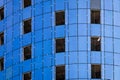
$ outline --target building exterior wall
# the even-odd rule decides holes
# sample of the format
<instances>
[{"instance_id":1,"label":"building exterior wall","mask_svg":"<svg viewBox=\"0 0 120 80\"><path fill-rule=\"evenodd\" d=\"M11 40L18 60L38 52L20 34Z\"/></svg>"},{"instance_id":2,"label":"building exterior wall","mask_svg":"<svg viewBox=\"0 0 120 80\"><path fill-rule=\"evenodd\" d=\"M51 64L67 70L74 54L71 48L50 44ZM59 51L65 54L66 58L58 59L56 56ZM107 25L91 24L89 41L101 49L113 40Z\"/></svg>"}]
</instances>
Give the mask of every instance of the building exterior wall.
<instances>
[{"instance_id":1,"label":"building exterior wall","mask_svg":"<svg viewBox=\"0 0 120 80\"><path fill-rule=\"evenodd\" d=\"M4 65L4 70L0 72L0 80L22 80L22 77L23 73L31 71L32 73L32 80L55 80L55 66L60 65L65 65L65 74L66 80L91 80L91 64L100 64L101 66L101 76L102 74L101 80L119 80L120 78L120 42L120 6L120 0L101 0L101 9L100 7L101 15L101 23L99 24L91 24L90 19L90 11L91 9L90 4L90 0L32 0L32 5L26 8L22 8L22 0L0 0L0 6L4 6L5 17L4 20L0 21L0 32L4 31L5 37L4 41L5 41L4 45L0 46L0 57L4 57L5 62ZM91 51L91 39L90 41L91 36L100 36L101 38L101 51ZM59 11L60 10L64 10L65 12L65 25L55 26L55 11ZM55 39L57 38L65 38L65 52L59 53L55 53ZM33 19L32 20L32 32L26 34L22 34L22 22L27 19L29 18ZM25 46L32 44L32 58L28 60L24 61L22 60L23 54L23 49L21 49Z\"/></svg>"}]
</instances>

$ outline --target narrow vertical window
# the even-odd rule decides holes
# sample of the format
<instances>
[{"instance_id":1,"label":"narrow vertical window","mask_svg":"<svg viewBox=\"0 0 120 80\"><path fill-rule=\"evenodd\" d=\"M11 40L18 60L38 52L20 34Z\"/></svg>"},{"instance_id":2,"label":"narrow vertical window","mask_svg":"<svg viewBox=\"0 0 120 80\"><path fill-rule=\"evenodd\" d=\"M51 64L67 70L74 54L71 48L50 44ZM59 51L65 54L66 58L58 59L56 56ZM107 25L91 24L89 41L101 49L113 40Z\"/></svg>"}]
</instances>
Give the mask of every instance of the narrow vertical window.
<instances>
[{"instance_id":1,"label":"narrow vertical window","mask_svg":"<svg viewBox=\"0 0 120 80\"><path fill-rule=\"evenodd\" d=\"M91 51L101 51L101 38L99 37L91 37Z\"/></svg>"},{"instance_id":2,"label":"narrow vertical window","mask_svg":"<svg viewBox=\"0 0 120 80\"><path fill-rule=\"evenodd\" d=\"M94 24L100 24L100 10L91 10L91 23Z\"/></svg>"},{"instance_id":3,"label":"narrow vertical window","mask_svg":"<svg viewBox=\"0 0 120 80\"><path fill-rule=\"evenodd\" d=\"M91 65L91 78L96 79L101 79L101 65Z\"/></svg>"},{"instance_id":4,"label":"narrow vertical window","mask_svg":"<svg viewBox=\"0 0 120 80\"><path fill-rule=\"evenodd\" d=\"M0 33L0 45L3 45L4 43L4 32Z\"/></svg>"},{"instance_id":5,"label":"narrow vertical window","mask_svg":"<svg viewBox=\"0 0 120 80\"><path fill-rule=\"evenodd\" d=\"M31 32L31 19L30 19L23 21L23 34L25 34Z\"/></svg>"},{"instance_id":6,"label":"narrow vertical window","mask_svg":"<svg viewBox=\"0 0 120 80\"><path fill-rule=\"evenodd\" d=\"M26 72L28 73L24 73L23 76L23 80L32 80L31 73L32 72Z\"/></svg>"},{"instance_id":7,"label":"narrow vertical window","mask_svg":"<svg viewBox=\"0 0 120 80\"><path fill-rule=\"evenodd\" d=\"M27 46L23 48L24 55L23 53L24 57L24 61L25 60L31 59L32 50L31 49L31 45Z\"/></svg>"},{"instance_id":8,"label":"narrow vertical window","mask_svg":"<svg viewBox=\"0 0 120 80\"><path fill-rule=\"evenodd\" d=\"M65 66L57 66L56 69L56 80L65 80Z\"/></svg>"},{"instance_id":9,"label":"narrow vertical window","mask_svg":"<svg viewBox=\"0 0 120 80\"><path fill-rule=\"evenodd\" d=\"M63 38L59 39L56 39L56 53L63 52L65 52L65 39Z\"/></svg>"},{"instance_id":10,"label":"narrow vertical window","mask_svg":"<svg viewBox=\"0 0 120 80\"><path fill-rule=\"evenodd\" d=\"M57 11L55 14L55 23L56 27L58 25L64 25L65 23L65 12L63 11Z\"/></svg>"},{"instance_id":11,"label":"narrow vertical window","mask_svg":"<svg viewBox=\"0 0 120 80\"><path fill-rule=\"evenodd\" d=\"M0 20L3 20L4 18L4 7L0 8Z\"/></svg>"},{"instance_id":12,"label":"narrow vertical window","mask_svg":"<svg viewBox=\"0 0 120 80\"><path fill-rule=\"evenodd\" d=\"M31 6L31 0L23 0L23 8L25 8Z\"/></svg>"},{"instance_id":13,"label":"narrow vertical window","mask_svg":"<svg viewBox=\"0 0 120 80\"><path fill-rule=\"evenodd\" d=\"M0 58L0 71L4 70L4 58Z\"/></svg>"}]
</instances>

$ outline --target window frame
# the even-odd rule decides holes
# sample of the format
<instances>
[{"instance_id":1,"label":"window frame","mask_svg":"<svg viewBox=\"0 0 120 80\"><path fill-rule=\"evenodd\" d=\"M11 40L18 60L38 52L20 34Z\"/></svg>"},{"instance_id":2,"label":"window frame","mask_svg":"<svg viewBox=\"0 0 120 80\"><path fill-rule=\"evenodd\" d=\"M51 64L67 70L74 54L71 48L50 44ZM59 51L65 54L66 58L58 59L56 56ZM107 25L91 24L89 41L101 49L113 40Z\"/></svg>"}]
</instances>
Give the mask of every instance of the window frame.
<instances>
[{"instance_id":1,"label":"window frame","mask_svg":"<svg viewBox=\"0 0 120 80\"><path fill-rule=\"evenodd\" d=\"M4 45L4 32L0 32L0 46ZM3 37L3 41L1 40Z\"/></svg>"},{"instance_id":2,"label":"window frame","mask_svg":"<svg viewBox=\"0 0 120 80\"><path fill-rule=\"evenodd\" d=\"M30 44L31 45L24 46L22 52L23 50L23 61L25 61L31 59L32 59L32 45ZM31 51L30 56L30 58L26 59L25 56L25 52L24 52L26 47L30 47L30 53Z\"/></svg>"},{"instance_id":3,"label":"window frame","mask_svg":"<svg viewBox=\"0 0 120 80\"><path fill-rule=\"evenodd\" d=\"M3 18L0 18L0 22L1 21L4 19L5 15L4 10L4 6L0 7L0 17L1 17L3 13ZM2 11L2 9L3 9L3 10Z\"/></svg>"},{"instance_id":4,"label":"window frame","mask_svg":"<svg viewBox=\"0 0 120 80\"><path fill-rule=\"evenodd\" d=\"M55 19L54 23L55 21L55 26L65 25L66 21L65 20L66 18L65 17L65 10L57 10L59 11L55 11ZM64 22L61 21L61 23L57 23L57 14L62 13L63 11L64 14L61 15L64 15L63 17L64 21L63 19Z\"/></svg>"},{"instance_id":5,"label":"window frame","mask_svg":"<svg viewBox=\"0 0 120 80\"><path fill-rule=\"evenodd\" d=\"M25 6L25 0L22 0L22 7L25 8L26 8L32 5L32 0L30 0L30 4Z\"/></svg>"},{"instance_id":6,"label":"window frame","mask_svg":"<svg viewBox=\"0 0 120 80\"><path fill-rule=\"evenodd\" d=\"M102 65L100 64L91 64L91 75L91 79L101 79L102 77ZM99 73L99 77L95 76L94 78L93 75L96 71L93 72L93 70L96 70L94 69L93 68L92 66L99 66L100 70L101 71L96 72Z\"/></svg>"},{"instance_id":7,"label":"window frame","mask_svg":"<svg viewBox=\"0 0 120 80\"><path fill-rule=\"evenodd\" d=\"M0 66L2 63L3 65L1 66L0 67L3 67L1 68L0 69L0 71L3 71L4 69L4 61L4 57L1 57L0 60ZM2 61L1 62L1 60L2 60Z\"/></svg>"},{"instance_id":8,"label":"window frame","mask_svg":"<svg viewBox=\"0 0 120 80\"><path fill-rule=\"evenodd\" d=\"M91 36L91 39L90 40L91 40L91 51L101 51L101 40L102 40L101 36ZM93 39L92 38L98 38L96 40L98 39L99 40L98 43L97 42L95 42L95 40L93 41ZM95 47L95 46L99 46L99 47ZM93 44L94 43L94 44ZM97 43L97 44L96 43ZM98 45L97 45L98 44Z\"/></svg>"},{"instance_id":9,"label":"window frame","mask_svg":"<svg viewBox=\"0 0 120 80\"><path fill-rule=\"evenodd\" d=\"M25 74L31 73L30 74L30 76L31 80L32 80L32 72L30 71L28 72L23 73L22 78L24 80Z\"/></svg>"},{"instance_id":10,"label":"window frame","mask_svg":"<svg viewBox=\"0 0 120 80\"><path fill-rule=\"evenodd\" d=\"M26 34L32 32L32 18L28 18L28 19L23 20L22 25L22 34ZM31 31L25 31L25 22L30 20L30 28L29 26L30 30Z\"/></svg>"},{"instance_id":11,"label":"window frame","mask_svg":"<svg viewBox=\"0 0 120 80\"><path fill-rule=\"evenodd\" d=\"M93 9L92 8L90 13L91 13L90 17L91 15L91 24L101 24L101 11L99 10ZM99 21L96 17L97 13L96 15L95 12L98 12L99 14L98 18L99 16ZM93 13L94 12L94 15ZM93 21L93 19L94 19L94 20Z\"/></svg>"},{"instance_id":12,"label":"window frame","mask_svg":"<svg viewBox=\"0 0 120 80\"><path fill-rule=\"evenodd\" d=\"M56 65L55 68L55 80L57 80L57 67L64 67L64 78L67 78L66 77L66 66L64 65ZM62 71L62 73L63 73L63 72ZM66 79L64 79L64 80L65 80Z\"/></svg>"},{"instance_id":13,"label":"window frame","mask_svg":"<svg viewBox=\"0 0 120 80\"><path fill-rule=\"evenodd\" d=\"M65 38L56 38L55 41L55 53L61 53L66 51L66 42ZM63 51L57 51L57 44L56 44L58 39L59 40L62 39L64 40L64 44L62 45L63 47L64 48ZM64 45L65 46L63 46L63 45Z\"/></svg>"}]
</instances>

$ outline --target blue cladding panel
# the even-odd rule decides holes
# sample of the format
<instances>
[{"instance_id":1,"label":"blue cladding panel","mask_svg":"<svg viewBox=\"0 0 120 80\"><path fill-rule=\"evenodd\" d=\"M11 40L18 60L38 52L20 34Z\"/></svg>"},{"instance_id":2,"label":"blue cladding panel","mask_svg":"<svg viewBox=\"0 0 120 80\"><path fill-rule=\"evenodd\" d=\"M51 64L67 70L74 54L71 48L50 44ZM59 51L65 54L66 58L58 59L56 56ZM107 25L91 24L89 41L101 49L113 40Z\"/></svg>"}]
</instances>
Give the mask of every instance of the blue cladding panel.
<instances>
[{"instance_id":1,"label":"blue cladding panel","mask_svg":"<svg viewBox=\"0 0 120 80\"><path fill-rule=\"evenodd\" d=\"M87 33L87 25L85 24L79 24L78 29L78 35L80 36L87 35L88 31Z\"/></svg>"},{"instance_id":2,"label":"blue cladding panel","mask_svg":"<svg viewBox=\"0 0 120 80\"><path fill-rule=\"evenodd\" d=\"M87 50L87 37L79 37L78 40L79 40L78 43L78 50Z\"/></svg>"},{"instance_id":3,"label":"blue cladding panel","mask_svg":"<svg viewBox=\"0 0 120 80\"><path fill-rule=\"evenodd\" d=\"M13 35L12 32L12 27L11 27L7 29L7 34L8 34L10 35L6 35L7 39L7 42L11 41L13 36L11 35Z\"/></svg>"},{"instance_id":4,"label":"blue cladding panel","mask_svg":"<svg viewBox=\"0 0 120 80\"><path fill-rule=\"evenodd\" d=\"M4 2L4 0L1 0L0 2L0 6L3 6Z\"/></svg>"},{"instance_id":5,"label":"blue cladding panel","mask_svg":"<svg viewBox=\"0 0 120 80\"><path fill-rule=\"evenodd\" d=\"M39 69L42 68L43 63L42 62L42 57L37 57L36 59L35 57L34 63L35 69Z\"/></svg>"},{"instance_id":6,"label":"blue cladding panel","mask_svg":"<svg viewBox=\"0 0 120 80\"><path fill-rule=\"evenodd\" d=\"M44 28L49 27L51 27L52 26L51 21L52 23L51 18L51 13L47 14L46 14L42 17L44 17L44 23L43 21L44 25L43 24Z\"/></svg>"},{"instance_id":7,"label":"blue cladding panel","mask_svg":"<svg viewBox=\"0 0 120 80\"><path fill-rule=\"evenodd\" d=\"M22 66L23 72L29 72L30 71L32 67L31 66L31 60L27 60L23 62L21 68ZM26 65L27 64L29 65Z\"/></svg>"},{"instance_id":8,"label":"blue cladding panel","mask_svg":"<svg viewBox=\"0 0 120 80\"><path fill-rule=\"evenodd\" d=\"M78 76L78 71L77 73L78 67L77 65L69 65L70 74L69 72L70 78L77 78ZM73 73L74 73L74 74L73 75Z\"/></svg>"},{"instance_id":9,"label":"blue cladding panel","mask_svg":"<svg viewBox=\"0 0 120 80\"><path fill-rule=\"evenodd\" d=\"M31 44L31 33L26 33L28 34L23 35L23 46L25 46L29 44Z\"/></svg>"},{"instance_id":10,"label":"blue cladding panel","mask_svg":"<svg viewBox=\"0 0 120 80\"><path fill-rule=\"evenodd\" d=\"M89 7L87 3L87 1L83 0L79 0L78 3L78 8L88 8Z\"/></svg>"},{"instance_id":11,"label":"blue cladding panel","mask_svg":"<svg viewBox=\"0 0 120 80\"><path fill-rule=\"evenodd\" d=\"M70 24L77 23L77 10L69 10L69 17L72 17L70 18L69 18L69 22L68 23Z\"/></svg>"},{"instance_id":12,"label":"blue cladding panel","mask_svg":"<svg viewBox=\"0 0 120 80\"><path fill-rule=\"evenodd\" d=\"M79 67L79 78L88 78L88 70L87 72L88 68L88 65L86 64L80 64Z\"/></svg>"},{"instance_id":13,"label":"blue cladding panel","mask_svg":"<svg viewBox=\"0 0 120 80\"><path fill-rule=\"evenodd\" d=\"M6 10L7 14L7 16L12 15L13 11L13 7L12 9L13 5L13 0L12 0L8 3L7 3L6 7L10 9Z\"/></svg>"},{"instance_id":14,"label":"blue cladding panel","mask_svg":"<svg viewBox=\"0 0 120 80\"><path fill-rule=\"evenodd\" d=\"M49 67L53 64L51 64L52 60L51 62L51 56L44 56L44 67Z\"/></svg>"},{"instance_id":15,"label":"blue cladding panel","mask_svg":"<svg viewBox=\"0 0 120 80\"><path fill-rule=\"evenodd\" d=\"M76 6L77 3L77 0L69 0L69 8L72 9L77 8L77 4Z\"/></svg>"},{"instance_id":16,"label":"blue cladding panel","mask_svg":"<svg viewBox=\"0 0 120 80\"><path fill-rule=\"evenodd\" d=\"M13 16L14 24L19 23L19 18L20 18L19 14L20 16L19 12L15 12L17 13L14 13L14 18Z\"/></svg>"},{"instance_id":17,"label":"blue cladding panel","mask_svg":"<svg viewBox=\"0 0 120 80\"><path fill-rule=\"evenodd\" d=\"M79 54L78 58L79 56L78 60L79 58L79 63L87 63L87 52L79 52L78 56Z\"/></svg>"},{"instance_id":18,"label":"blue cladding panel","mask_svg":"<svg viewBox=\"0 0 120 80\"><path fill-rule=\"evenodd\" d=\"M105 63L108 64L113 64L113 58L114 60L113 55L112 53L111 53L105 53Z\"/></svg>"},{"instance_id":19,"label":"blue cladding panel","mask_svg":"<svg viewBox=\"0 0 120 80\"><path fill-rule=\"evenodd\" d=\"M13 16L11 15L6 18L7 20L7 27L6 25L7 28L11 26L12 26L12 20Z\"/></svg>"},{"instance_id":20,"label":"blue cladding panel","mask_svg":"<svg viewBox=\"0 0 120 80\"><path fill-rule=\"evenodd\" d=\"M43 76L42 78L42 69L38 69L40 70L35 70L35 73L34 80L38 80L36 79L41 80L42 80Z\"/></svg>"},{"instance_id":21,"label":"blue cladding panel","mask_svg":"<svg viewBox=\"0 0 120 80\"><path fill-rule=\"evenodd\" d=\"M69 58L69 64L76 63L78 63L78 53L76 52L70 52L69 55L70 55Z\"/></svg>"},{"instance_id":22,"label":"blue cladding panel","mask_svg":"<svg viewBox=\"0 0 120 80\"><path fill-rule=\"evenodd\" d=\"M43 41L42 40L42 30L37 30L39 31L35 31L35 42Z\"/></svg>"},{"instance_id":23,"label":"blue cladding panel","mask_svg":"<svg viewBox=\"0 0 120 80\"><path fill-rule=\"evenodd\" d=\"M35 46L35 54L34 55L35 57L43 55L42 54L42 44L44 43L40 42L38 43L36 43Z\"/></svg>"},{"instance_id":24,"label":"blue cladding panel","mask_svg":"<svg viewBox=\"0 0 120 80\"><path fill-rule=\"evenodd\" d=\"M36 15L41 15L42 13L42 3L38 3L40 4L36 4L35 7L35 15L38 16Z\"/></svg>"},{"instance_id":25,"label":"blue cladding panel","mask_svg":"<svg viewBox=\"0 0 120 80\"><path fill-rule=\"evenodd\" d=\"M91 35L94 36L100 36L101 32L101 26L99 25L94 24L92 25L91 26Z\"/></svg>"},{"instance_id":26,"label":"blue cladding panel","mask_svg":"<svg viewBox=\"0 0 120 80\"><path fill-rule=\"evenodd\" d=\"M52 53L52 41L50 40L46 40L48 41L44 41L43 49L44 48L43 50L44 52L44 55L48 55ZM46 49L47 49L47 50L46 51Z\"/></svg>"},{"instance_id":27,"label":"blue cladding panel","mask_svg":"<svg viewBox=\"0 0 120 80\"><path fill-rule=\"evenodd\" d=\"M69 25L69 36L77 36L78 31L77 33L77 31L78 29L76 24L74 25Z\"/></svg>"},{"instance_id":28,"label":"blue cladding panel","mask_svg":"<svg viewBox=\"0 0 120 80\"><path fill-rule=\"evenodd\" d=\"M65 6L64 2L65 4L64 0L55 0L56 4L55 6L56 6L55 10L64 10L64 4Z\"/></svg>"},{"instance_id":29,"label":"blue cladding panel","mask_svg":"<svg viewBox=\"0 0 120 80\"><path fill-rule=\"evenodd\" d=\"M69 51L77 51L78 47L77 48L78 44L77 37L69 37Z\"/></svg>"},{"instance_id":30,"label":"blue cladding panel","mask_svg":"<svg viewBox=\"0 0 120 80\"><path fill-rule=\"evenodd\" d=\"M42 28L43 25L42 20L42 16L38 16L34 18L35 20L34 19L35 23L34 26L35 24L35 30L43 29Z\"/></svg>"},{"instance_id":31,"label":"blue cladding panel","mask_svg":"<svg viewBox=\"0 0 120 80\"><path fill-rule=\"evenodd\" d=\"M44 68L44 80L49 80L47 79L52 80L52 74L51 69L53 68Z\"/></svg>"},{"instance_id":32,"label":"blue cladding panel","mask_svg":"<svg viewBox=\"0 0 120 80\"><path fill-rule=\"evenodd\" d=\"M51 32L52 32L51 28L47 28L46 30L45 28L43 32L44 36L44 40L47 40L52 38Z\"/></svg>"},{"instance_id":33,"label":"blue cladding panel","mask_svg":"<svg viewBox=\"0 0 120 80\"><path fill-rule=\"evenodd\" d=\"M19 1L13 0L13 4L14 8L13 6L13 11L16 12L20 9L20 6Z\"/></svg>"},{"instance_id":34,"label":"blue cladding panel","mask_svg":"<svg viewBox=\"0 0 120 80\"><path fill-rule=\"evenodd\" d=\"M66 64L65 63L65 58L64 53L58 53L58 55L57 53L55 57L56 59L56 65Z\"/></svg>"},{"instance_id":35,"label":"blue cladding panel","mask_svg":"<svg viewBox=\"0 0 120 80\"><path fill-rule=\"evenodd\" d=\"M94 53L94 50L91 54L91 63L95 64L100 63L101 63L101 53L96 51Z\"/></svg>"},{"instance_id":36,"label":"blue cladding panel","mask_svg":"<svg viewBox=\"0 0 120 80\"><path fill-rule=\"evenodd\" d=\"M31 7L27 7L26 9L23 9L23 19L26 19L31 17L32 12L31 11Z\"/></svg>"},{"instance_id":37,"label":"blue cladding panel","mask_svg":"<svg viewBox=\"0 0 120 80\"><path fill-rule=\"evenodd\" d=\"M65 26L57 26L56 28L55 26L56 32L56 37L64 37L65 35Z\"/></svg>"},{"instance_id":38,"label":"blue cladding panel","mask_svg":"<svg viewBox=\"0 0 120 80\"><path fill-rule=\"evenodd\" d=\"M78 14L78 23L87 23L87 19L88 21L87 17L88 19L87 14L87 10L83 9L79 9L78 12L79 16Z\"/></svg>"},{"instance_id":39,"label":"blue cladding panel","mask_svg":"<svg viewBox=\"0 0 120 80\"><path fill-rule=\"evenodd\" d=\"M43 12L44 10L44 13L48 13L51 12L51 1L47 1L43 3L44 8ZM48 7L48 5L49 5L49 6Z\"/></svg>"}]
</instances>

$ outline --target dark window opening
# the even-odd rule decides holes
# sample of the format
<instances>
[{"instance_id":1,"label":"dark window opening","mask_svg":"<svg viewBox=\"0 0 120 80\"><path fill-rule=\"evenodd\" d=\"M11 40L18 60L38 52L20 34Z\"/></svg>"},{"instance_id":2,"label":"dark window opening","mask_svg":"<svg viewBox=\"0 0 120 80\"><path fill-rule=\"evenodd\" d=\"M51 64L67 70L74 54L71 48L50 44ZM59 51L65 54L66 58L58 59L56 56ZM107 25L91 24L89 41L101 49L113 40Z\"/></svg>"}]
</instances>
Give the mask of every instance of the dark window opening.
<instances>
[{"instance_id":1,"label":"dark window opening","mask_svg":"<svg viewBox=\"0 0 120 80\"><path fill-rule=\"evenodd\" d=\"M96 78L97 79L101 79L101 65L91 65L91 77L95 79Z\"/></svg>"},{"instance_id":2,"label":"dark window opening","mask_svg":"<svg viewBox=\"0 0 120 80\"><path fill-rule=\"evenodd\" d=\"M23 24L24 27L23 30L24 28L23 33L25 34L31 32L31 19L27 20L25 20Z\"/></svg>"},{"instance_id":3,"label":"dark window opening","mask_svg":"<svg viewBox=\"0 0 120 80\"><path fill-rule=\"evenodd\" d=\"M31 73L32 72L27 72L29 73L24 73L23 76L23 80L32 80Z\"/></svg>"},{"instance_id":4,"label":"dark window opening","mask_svg":"<svg viewBox=\"0 0 120 80\"><path fill-rule=\"evenodd\" d=\"M32 59L31 58L31 52L32 54L31 46L28 46L24 47L24 60Z\"/></svg>"},{"instance_id":5,"label":"dark window opening","mask_svg":"<svg viewBox=\"0 0 120 80\"><path fill-rule=\"evenodd\" d=\"M65 80L65 66L57 66L56 69L56 80Z\"/></svg>"},{"instance_id":6,"label":"dark window opening","mask_svg":"<svg viewBox=\"0 0 120 80\"><path fill-rule=\"evenodd\" d=\"M0 45L3 45L4 43L4 33L2 33L4 32L0 33Z\"/></svg>"},{"instance_id":7,"label":"dark window opening","mask_svg":"<svg viewBox=\"0 0 120 80\"><path fill-rule=\"evenodd\" d=\"M64 11L60 11L55 13L56 22L56 26L59 25L64 25L65 23L65 12Z\"/></svg>"},{"instance_id":8,"label":"dark window opening","mask_svg":"<svg viewBox=\"0 0 120 80\"><path fill-rule=\"evenodd\" d=\"M91 51L101 51L101 38L99 37L91 37Z\"/></svg>"},{"instance_id":9,"label":"dark window opening","mask_svg":"<svg viewBox=\"0 0 120 80\"><path fill-rule=\"evenodd\" d=\"M0 8L0 20L3 20L4 18L4 8Z\"/></svg>"},{"instance_id":10,"label":"dark window opening","mask_svg":"<svg viewBox=\"0 0 120 80\"><path fill-rule=\"evenodd\" d=\"M100 24L100 11L98 10L91 10L91 23L94 24Z\"/></svg>"},{"instance_id":11,"label":"dark window opening","mask_svg":"<svg viewBox=\"0 0 120 80\"><path fill-rule=\"evenodd\" d=\"M25 8L29 6L31 6L31 0L22 0L24 1L23 4L24 4L23 7Z\"/></svg>"},{"instance_id":12,"label":"dark window opening","mask_svg":"<svg viewBox=\"0 0 120 80\"><path fill-rule=\"evenodd\" d=\"M63 52L65 52L65 39L61 38L63 39L56 39L56 53Z\"/></svg>"},{"instance_id":13,"label":"dark window opening","mask_svg":"<svg viewBox=\"0 0 120 80\"><path fill-rule=\"evenodd\" d=\"M0 58L0 71L4 70L4 58Z\"/></svg>"}]
</instances>

